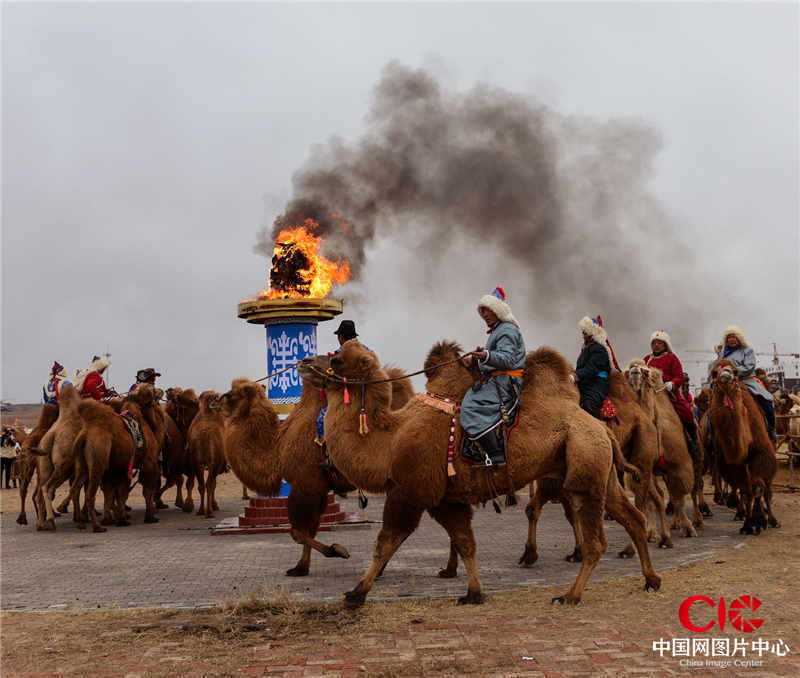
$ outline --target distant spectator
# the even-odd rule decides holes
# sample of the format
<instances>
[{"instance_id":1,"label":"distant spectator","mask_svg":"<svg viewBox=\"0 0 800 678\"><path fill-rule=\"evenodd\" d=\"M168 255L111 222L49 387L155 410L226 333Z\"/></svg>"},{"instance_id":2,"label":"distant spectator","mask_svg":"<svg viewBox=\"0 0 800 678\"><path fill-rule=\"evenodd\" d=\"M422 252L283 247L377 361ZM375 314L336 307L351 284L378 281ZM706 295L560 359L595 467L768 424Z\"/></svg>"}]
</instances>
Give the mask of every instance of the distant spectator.
<instances>
[{"instance_id":1,"label":"distant spectator","mask_svg":"<svg viewBox=\"0 0 800 678\"><path fill-rule=\"evenodd\" d=\"M3 428L0 440L0 458L1 462L0 469L0 485L6 489L11 489L11 479L13 463L17 455L18 445L13 437L13 431L7 426ZM17 486L16 477L12 482L15 489ZM5 477L5 481L3 486L3 477Z\"/></svg>"}]
</instances>

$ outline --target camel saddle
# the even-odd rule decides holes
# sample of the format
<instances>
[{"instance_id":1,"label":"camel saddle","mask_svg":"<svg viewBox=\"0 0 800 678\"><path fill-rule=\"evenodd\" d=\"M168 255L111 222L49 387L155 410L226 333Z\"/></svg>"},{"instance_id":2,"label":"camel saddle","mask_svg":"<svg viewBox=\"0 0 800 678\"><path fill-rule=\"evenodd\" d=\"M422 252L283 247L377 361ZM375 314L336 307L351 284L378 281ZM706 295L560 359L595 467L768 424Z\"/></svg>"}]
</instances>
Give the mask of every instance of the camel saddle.
<instances>
[{"instance_id":1,"label":"camel saddle","mask_svg":"<svg viewBox=\"0 0 800 678\"><path fill-rule=\"evenodd\" d=\"M132 413L127 410L123 410L119 415L133 441L134 447L137 452L143 450L145 446L144 438L139 420Z\"/></svg>"}]
</instances>

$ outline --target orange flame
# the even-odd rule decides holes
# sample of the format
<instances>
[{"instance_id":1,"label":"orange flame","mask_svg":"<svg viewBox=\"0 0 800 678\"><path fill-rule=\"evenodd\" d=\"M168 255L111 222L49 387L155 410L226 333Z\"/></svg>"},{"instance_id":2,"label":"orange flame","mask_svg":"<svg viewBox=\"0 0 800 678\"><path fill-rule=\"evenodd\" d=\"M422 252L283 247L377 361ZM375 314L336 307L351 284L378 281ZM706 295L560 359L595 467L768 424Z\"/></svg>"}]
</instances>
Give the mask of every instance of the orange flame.
<instances>
[{"instance_id":1,"label":"orange flame","mask_svg":"<svg viewBox=\"0 0 800 678\"><path fill-rule=\"evenodd\" d=\"M317 222L307 218L303 225L295 228L282 230L279 234L274 247L272 272L292 254L299 255L298 259L307 262L307 266L292 272L301 283L294 285L281 286L277 289L263 290L256 296L260 299L293 298L302 298L306 297L321 298L327 296L335 285L344 284L351 276L349 260L343 259L333 262L319 254L318 250L323 239L311 233L318 226Z\"/></svg>"}]
</instances>

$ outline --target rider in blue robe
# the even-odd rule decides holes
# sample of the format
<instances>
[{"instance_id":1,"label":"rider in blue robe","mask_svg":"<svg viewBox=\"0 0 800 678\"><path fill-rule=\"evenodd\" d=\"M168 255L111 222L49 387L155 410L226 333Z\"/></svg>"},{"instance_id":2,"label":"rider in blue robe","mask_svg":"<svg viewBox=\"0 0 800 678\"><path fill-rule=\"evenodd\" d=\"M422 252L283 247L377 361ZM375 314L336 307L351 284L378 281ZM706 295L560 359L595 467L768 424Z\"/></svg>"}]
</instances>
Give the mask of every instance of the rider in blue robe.
<instances>
[{"instance_id":1,"label":"rider in blue robe","mask_svg":"<svg viewBox=\"0 0 800 678\"><path fill-rule=\"evenodd\" d=\"M526 349L518 324L505 300L505 292L499 287L491 294L482 296L478 303L478 312L487 324L489 337L485 348L478 348L473 354L478 361L481 378L466 394L461 405L460 422L467 439L464 448L464 455L471 461L487 465L505 463L503 414L506 415L506 426L511 423L519 403L526 357Z\"/></svg>"}]
</instances>

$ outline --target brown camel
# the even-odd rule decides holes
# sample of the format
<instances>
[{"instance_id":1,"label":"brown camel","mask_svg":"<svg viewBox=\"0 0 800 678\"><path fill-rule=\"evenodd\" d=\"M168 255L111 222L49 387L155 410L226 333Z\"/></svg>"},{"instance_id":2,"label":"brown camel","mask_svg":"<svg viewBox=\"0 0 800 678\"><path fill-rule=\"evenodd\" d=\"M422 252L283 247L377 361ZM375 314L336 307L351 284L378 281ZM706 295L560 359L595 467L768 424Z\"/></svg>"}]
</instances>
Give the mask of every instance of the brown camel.
<instances>
[{"instance_id":1,"label":"brown camel","mask_svg":"<svg viewBox=\"0 0 800 678\"><path fill-rule=\"evenodd\" d=\"M736 367L722 358L712 366L711 373L713 383L711 405L708 413L710 420L711 441L722 477L739 492L739 500L744 512L744 523L740 531L744 534L757 534L768 525L772 527L780 527L771 509L772 488L771 483L777 469L775 449L769 437L761 409L746 386L738 380Z\"/></svg>"},{"instance_id":2,"label":"brown camel","mask_svg":"<svg viewBox=\"0 0 800 678\"><path fill-rule=\"evenodd\" d=\"M641 360L633 360L628 365L624 373L633 388L643 409L651 414L658 433L657 442L658 455L654 470L656 475L664 478L674 510L672 529L680 529L683 537L697 537L694 525L702 525L703 520L699 505L694 462L689 452L680 418L675 411L664 386L660 370L649 367ZM692 522L687 516L685 506L687 495L692 498L694 511Z\"/></svg>"},{"instance_id":3,"label":"brown camel","mask_svg":"<svg viewBox=\"0 0 800 678\"><path fill-rule=\"evenodd\" d=\"M35 501L38 505L38 512L37 530L55 530L55 518L57 514L53 507L53 500L56 491L62 483L73 479L75 466L74 442L82 426L82 420L78 411L81 397L72 384L67 384L61 390L59 396L59 414L57 420L42 438L38 446L29 450L37 457L38 486L35 495ZM78 507L73 504L74 520L78 521Z\"/></svg>"},{"instance_id":4,"label":"brown camel","mask_svg":"<svg viewBox=\"0 0 800 678\"><path fill-rule=\"evenodd\" d=\"M37 456L31 453L31 449L35 448L58 418L59 409L57 405L45 404L41 410L37 424L21 445L21 451L19 456L20 476L19 490L20 494L20 512L17 518L17 523L21 525L28 525L25 507L28 489L37 465Z\"/></svg>"},{"instance_id":5,"label":"brown camel","mask_svg":"<svg viewBox=\"0 0 800 678\"><path fill-rule=\"evenodd\" d=\"M636 471L630 475L633 488L636 508L646 514L648 504L654 508L661 528L659 547L671 548L673 544L667 524L663 500L653 486L653 469L657 459L657 431L651 415L642 408L634 391L621 372L613 372L609 379L609 396L616 410L618 421L606 422L609 429L619 444L625 459ZM558 480L551 478L538 481L525 511L529 521L528 537L523 554L518 563L528 567L534 564L538 558L536 539L536 528L543 506L550 501L561 501L567 520L576 528L572 517L568 497ZM581 562L580 535L576 530L575 548L565 559L569 562ZM634 556L635 550L634 543L630 542L618 555L625 558ZM647 537L654 542L659 533L652 526Z\"/></svg>"},{"instance_id":6,"label":"brown camel","mask_svg":"<svg viewBox=\"0 0 800 678\"><path fill-rule=\"evenodd\" d=\"M104 493L103 524L129 525L125 512L125 504L130 488L129 470L131 463L138 471L146 506L144 523L157 523L155 498L159 485L158 453L164 437L164 415L156 400L153 386L143 383L125 398L122 404L122 413L128 412L138 421L144 441L143 450L137 450L121 416L106 404L90 399L83 399L78 409L84 424L75 441L76 467L76 479L73 484L72 499L77 506L79 489L86 480L85 512L95 532L105 532L97 518L94 506L96 494L101 485Z\"/></svg>"},{"instance_id":7,"label":"brown camel","mask_svg":"<svg viewBox=\"0 0 800 678\"><path fill-rule=\"evenodd\" d=\"M168 388L166 392L167 403L164 408L165 414L166 432L165 447L163 451L163 474L166 479L165 484L159 490L156 503L158 508L168 508L162 500L162 495L173 486L176 486L175 507L183 508L184 502L182 494L184 479L184 475L188 475L188 447L187 442L188 430L199 409L199 401L193 389Z\"/></svg>"},{"instance_id":8,"label":"brown camel","mask_svg":"<svg viewBox=\"0 0 800 678\"><path fill-rule=\"evenodd\" d=\"M184 512L191 512L194 507L192 495L195 480L197 481L200 498L200 506L196 514L211 518L215 517L213 511L218 509L215 499L216 477L227 470L224 449L224 436L225 420L219 409L220 394L214 391L203 391L199 398L199 410L188 429L188 463L189 471L186 484L186 497L183 507Z\"/></svg>"},{"instance_id":9,"label":"brown camel","mask_svg":"<svg viewBox=\"0 0 800 678\"><path fill-rule=\"evenodd\" d=\"M327 557L350 557L346 548L338 544L326 545L315 539L330 490L341 495L356 489L334 466L329 465L324 445L320 445L315 438L315 420L325 402L318 391L304 379L301 399L286 419L280 423L272 405L266 397L262 388L244 378L234 381L231 390L222 397L222 410L227 418L225 446L226 458L234 474L247 486L262 494L276 494L283 478L292 486L287 500L292 539L304 548L296 566L286 571L287 576L306 576L309 572L312 548ZM409 379L400 379L392 383L392 407L396 409L406 404L413 396L413 389ZM391 376L400 377L400 369L386 368Z\"/></svg>"},{"instance_id":10,"label":"brown camel","mask_svg":"<svg viewBox=\"0 0 800 678\"><path fill-rule=\"evenodd\" d=\"M507 448L508 465L478 472L458 456L454 459L455 475L447 476L446 447L456 416L431 403L428 396L416 397L396 413L389 410L390 388L376 355L354 339L346 342L337 356L306 359L301 365L301 374L319 388L327 383L329 407L325 419L332 461L354 483L365 490L387 492L382 528L378 536L371 564L355 589L344 595L350 605L362 605L378 574L403 542L415 530L425 510L446 529L468 573L468 590L459 603L482 603L484 598L476 564L476 546L471 524L472 505L515 491L536 479L548 476L562 479L581 535L582 565L576 581L565 595L553 600L573 604L580 601L585 584L606 548L603 521L604 507L627 528L638 548L648 589L660 587L660 579L652 569L647 548L644 517L626 498L617 480L612 443L605 426L579 408L577 388L569 381L570 366L555 350L543 348L528 355L519 420ZM433 347L426 360L427 390L442 399L458 402L473 383L473 368L459 357L462 348L451 342L442 342ZM361 406L345 402L345 377L357 394L359 380L371 382L362 390L369 431L365 436L359 430ZM460 426L456 426L455 437L461 438Z\"/></svg>"}]
</instances>

